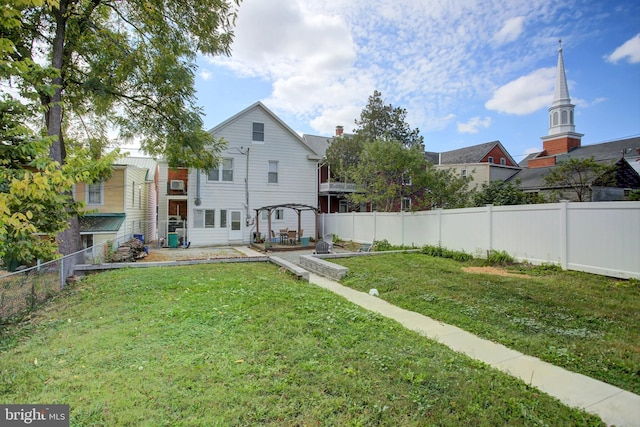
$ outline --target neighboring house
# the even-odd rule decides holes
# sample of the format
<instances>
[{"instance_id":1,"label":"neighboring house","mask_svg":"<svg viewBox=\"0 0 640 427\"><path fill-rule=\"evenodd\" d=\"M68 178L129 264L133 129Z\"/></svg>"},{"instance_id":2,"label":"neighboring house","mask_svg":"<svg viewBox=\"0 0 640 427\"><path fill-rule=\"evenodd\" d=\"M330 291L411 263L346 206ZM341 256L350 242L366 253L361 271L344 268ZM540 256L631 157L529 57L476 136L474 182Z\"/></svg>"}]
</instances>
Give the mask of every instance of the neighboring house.
<instances>
[{"instance_id":1,"label":"neighboring house","mask_svg":"<svg viewBox=\"0 0 640 427\"><path fill-rule=\"evenodd\" d=\"M280 229L297 230L299 217L295 210L286 207L274 209L271 216L271 230L268 230L267 211L262 211L256 218L256 210L264 207L284 204L316 207L318 199L317 190L317 169L321 158L305 142L301 137L265 106L261 102L257 102L210 130L214 137L223 138L228 144L222 154L223 159L218 167L209 171L197 170L188 170L188 176L183 176L186 170L170 171L165 161L160 166L161 191L159 210L159 224L171 225L169 216L178 215L186 227L177 233L184 233L183 243L188 242L193 246L247 244L251 242L258 226L261 234L265 237L272 231L277 235ZM300 226L305 236L315 236L317 226L315 212L302 212ZM184 194L174 194L172 182L184 180ZM160 226L160 233L165 233Z\"/></svg>"},{"instance_id":2,"label":"neighboring house","mask_svg":"<svg viewBox=\"0 0 640 427\"><path fill-rule=\"evenodd\" d=\"M318 200L317 204L320 212L325 213L342 213L354 210L350 207L345 195L356 192L356 185L352 183L345 183L338 180L332 175L330 166L323 161L317 171L318 177ZM326 152L334 137L319 136L304 134L303 138L307 145L323 160ZM335 136L343 136L343 126L336 126L336 132ZM357 211L367 211L369 206L363 205L358 207Z\"/></svg>"},{"instance_id":3,"label":"neighboring house","mask_svg":"<svg viewBox=\"0 0 640 427\"><path fill-rule=\"evenodd\" d=\"M168 243L167 237L169 232L174 232L178 233L180 239L184 241L187 228L187 221L188 205L187 194L189 186L189 170L186 168L169 168L165 160L159 160L159 179L158 216L158 239L162 244L167 245Z\"/></svg>"},{"instance_id":4,"label":"neighboring house","mask_svg":"<svg viewBox=\"0 0 640 427\"><path fill-rule=\"evenodd\" d=\"M425 152L425 157L434 164L437 169L450 170L456 175L472 179L471 188L481 188L483 184L493 181L506 181L519 171L520 167L500 142L499 140L485 143L440 153L432 152Z\"/></svg>"},{"instance_id":5,"label":"neighboring house","mask_svg":"<svg viewBox=\"0 0 640 427\"><path fill-rule=\"evenodd\" d=\"M138 158L128 157L118 160L112 167L113 171L110 180L93 184L78 183L74 189L74 197L76 201L84 201L86 205L85 209L88 213L80 217L80 230L84 248L98 245L110 240L122 242L138 234L145 241L154 241L156 234L157 180L157 162L150 158Z\"/></svg>"},{"instance_id":6,"label":"neighboring house","mask_svg":"<svg viewBox=\"0 0 640 427\"><path fill-rule=\"evenodd\" d=\"M607 187L593 186L591 190L591 201L597 201L626 200L631 191L640 189L640 137L634 137L592 145L573 147L569 151L554 154L550 156L545 151L538 153L531 154L520 163L524 167L513 179L520 179L520 187L524 192L543 194L559 193L561 199L575 200L575 192L567 188L550 187L545 181L545 177L558 163L571 159L587 159L592 158L598 162L617 165L615 185ZM540 166L536 161L543 158L547 161L552 157L553 166Z\"/></svg>"},{"instance_id":7,"label":"neighboring house","mask_svg":"<svg viewBox=\"0 0 640 427\"><path fill-rule=\"evenodd\" d=\"M583 146L581 141L583 134L575 133L574 106L571 102L567 84L561 46L558 52L558 59L555 92L553 101L549 111L549 128L548 135L542 137L543 145L542 151L531 154L521 161L522 170L510 180L520 180L520 188L526 192L545 195L559 194L562 199L575 200L577 194L569 188L549 187L543 178L561 162L570 159L593 159L598 162L617 165L615 185L608 187L592 186L591 191L591 201L618 200L625 200L631 190L640 189L640 138L627 138L593 145Z\"/></svg>"}]
</instances>

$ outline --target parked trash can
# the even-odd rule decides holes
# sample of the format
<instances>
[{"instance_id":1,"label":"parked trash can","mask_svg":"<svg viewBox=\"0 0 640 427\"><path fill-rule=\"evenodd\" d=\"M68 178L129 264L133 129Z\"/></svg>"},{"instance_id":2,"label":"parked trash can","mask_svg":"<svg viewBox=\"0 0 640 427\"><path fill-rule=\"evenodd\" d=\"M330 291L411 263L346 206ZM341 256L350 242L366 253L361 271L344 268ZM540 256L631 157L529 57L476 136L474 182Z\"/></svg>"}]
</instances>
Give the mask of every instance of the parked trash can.
<instances>
[{"instance_id":1,"label":"parked trash can","mask_svg":"<svg viewBox=\"0 0 640 427\"><path fill-rule=\"evenodd\" d=\"M178 233L172 232L173 233L168 233L168 246L171 248L177 248L178 246Z\"/></svg>"},{"instance_id":2,"label":"parked trash can","mask_svg":"<svg viewBox=\"0 0 640 427\"><path fill-rule=\"evenodd\" d=\"M301 246L304 247L309 246L309 237L301 237Z\"/></svg>"},{"instance_id":3,"label":"parked trash can","mask_svg":"<svg viewBox=\"0 0 640 427\"><path fill-rule=\"evenodd\" d=\"M142 234L133 234L133 236L134 238L139 240L140 242L144 243L144 235Z\"/></svg>"}]
</instances>

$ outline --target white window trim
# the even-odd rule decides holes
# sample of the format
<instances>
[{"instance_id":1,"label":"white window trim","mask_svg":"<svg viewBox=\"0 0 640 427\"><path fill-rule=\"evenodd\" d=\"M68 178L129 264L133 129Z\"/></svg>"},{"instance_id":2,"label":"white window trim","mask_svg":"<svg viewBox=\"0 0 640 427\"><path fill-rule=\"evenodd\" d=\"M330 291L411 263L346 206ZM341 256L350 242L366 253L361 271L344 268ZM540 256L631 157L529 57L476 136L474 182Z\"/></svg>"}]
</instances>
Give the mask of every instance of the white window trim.
<instances>
[{"instance_id":1,"label":"white window trim","mask_svg":"<svg viewBox=\"0 0 640 427\"><path fill-rule=\"evenodd\" d=\"M252 128L251 133L252 131L251 139L253 144L264 144L265 138L265 126L264 122L252 122ZM263 127L262 132L262 140L256 140L254 139L254 135L255 131L254 130L254 125L257 124L262 124Z\"/></svg>"},{"instance_id":2,"label":"white window trim","mask_svg":"<svg viewBox=\"0 0 640 427\"><path fill-rule=\"evenodd\" d=\"M100 202L98 203L91 203L90 201L89 194L89 190L91 185L98 185L98 183L90 184L86 184L85 187L85 197L86 205L89 206L100 206L104 205L104 201L105 197L104 192L104 182L99 182L100 188Z\"/></svg>"},{"instance_id":3,"label":"white window trim","mask_svg":"<svg viewBox=\"0 0 640 427\"><path fill-rule=\"evenodd\" d=\"M223 158L217 168L210 170L206 175L208 183L234 183L234 173L233 175L234 167L234 158ZM223 180L224 175L224 171L231 171L232 175L232 180ZM210 179L211 173L216 170L218 171L218 180L214 180ZM231 161L231 169L224 169L224 161Z\"/></svg>"},{"instance_id":4,"label":"white window trim","mask_svg":"<svg viewBox=\"0 0 640 427\"><path fill-rule=\"evenodd\" d=\"M269 160L268 163L268 169L267 184L270 185L277 185L279 182L279 161L273 160ZM270 178L270 177L272 173L276 173L275 174L276 181L271 183ZM271 165L274 164L276 169L275 172L271 172Z\"/></svg>"}]
</instances>

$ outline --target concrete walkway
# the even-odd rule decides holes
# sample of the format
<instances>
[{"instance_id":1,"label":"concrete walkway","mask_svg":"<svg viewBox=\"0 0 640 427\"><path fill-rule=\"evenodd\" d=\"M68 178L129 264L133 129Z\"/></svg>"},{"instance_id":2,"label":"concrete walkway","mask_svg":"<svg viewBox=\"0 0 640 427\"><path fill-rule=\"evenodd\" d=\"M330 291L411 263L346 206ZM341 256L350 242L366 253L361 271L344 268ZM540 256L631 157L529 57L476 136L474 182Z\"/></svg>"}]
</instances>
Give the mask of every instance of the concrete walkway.
<instances>
[{"instance_id":1,"label":"concrete walkway","mask_svg":"<svg viewBox=\"0 0 640 427\"><path fill-rule=\"evenodd\" d=\"M455 351L463 353L474 359L481 361L521 380L558 399L566 405L583 409L600 417L608 425L636 427L640 426L640 396L586 376L568 371L535 358L510 349L504 346L478 337L459 328L436 321L426 316L397 307L369 294L351 289L324 277L311 273L309 279L311 283L331 291L364 308L397 321L408 329L448 346Z\"/></svg>"}]
</instances>

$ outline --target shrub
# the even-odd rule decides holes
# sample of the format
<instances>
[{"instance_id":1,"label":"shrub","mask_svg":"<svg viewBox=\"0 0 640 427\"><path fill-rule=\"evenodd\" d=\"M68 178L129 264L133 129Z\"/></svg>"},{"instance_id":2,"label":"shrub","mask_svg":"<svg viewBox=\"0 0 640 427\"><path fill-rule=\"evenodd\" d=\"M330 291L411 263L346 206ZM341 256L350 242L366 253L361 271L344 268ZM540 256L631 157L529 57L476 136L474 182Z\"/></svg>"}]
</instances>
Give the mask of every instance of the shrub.
<instances>
[{"instance_id":1,"label":"shrub","mask_svg":"<svg viewBox=\"0 0 640 427\"><path fill-rule=\"evenodd\" d=\"M395 247L389 243L387 239L382 239L384 240L376 240L373 242L373 246L376 252L377 251L388 251L393 249Z\"/></svg>"},{"instance_id":2,"label":"shrub","mask_svg":"<svg viewBox=\"0 0 640 427\"><path fill-rule=\"evenodd\" d=\"M493 265L504 265L516 263L515 262L514 258L505 251L501 251L491 250L488 255L487 260L488 264Z\"/></svg>"},{"instance_id":3,"label":"shrub","mask_svg":"<svg viewBox=\"0 0 640 427\"><path fill-rule=\"evenodd\" d=\"M473 259L473 256L463 251L455 251L443 248L440 244L436 246L428 245L423 246L421 250L423 254L435 257L448 258L463 262Z\"/></svg>"}]
</instances>

